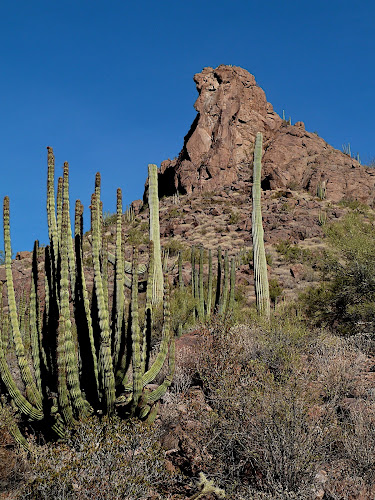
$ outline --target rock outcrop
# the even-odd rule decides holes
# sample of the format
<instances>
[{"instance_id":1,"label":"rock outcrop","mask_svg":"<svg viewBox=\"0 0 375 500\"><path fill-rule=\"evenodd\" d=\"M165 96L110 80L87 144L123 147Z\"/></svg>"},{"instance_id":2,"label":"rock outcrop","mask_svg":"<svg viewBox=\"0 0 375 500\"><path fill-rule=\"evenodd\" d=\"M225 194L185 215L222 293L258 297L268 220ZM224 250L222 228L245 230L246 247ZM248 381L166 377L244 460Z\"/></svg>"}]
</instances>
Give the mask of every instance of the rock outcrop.
<instances>
[{"instance_id":1,"label":"rock outcrop","mask_svg":"<svg viewBox=\"0 0 375 500\"><path fill-rule=\"evenodd\" d=\"M281 119L267 100L264 91L256 84L255 77L240 67L222 65L215 69L209 67L194 76L199 95L194 107L198 113L184 141L184 145L177 159L164 161L161 166L159 181L160 195L170 195L177 192L190 194L193 190L208 191L218 191L223 187L251 182L251 170L253 149L256 133L260 130L264 135L263 177L262 186L264 190L280 188L300 190L304 189L315 195L318 184L324 181L327 186L327 198L336 202L344 198L352 198L373 205L375 196L375 171L362 166L354 159L332 147L316 134L306 131L303 122L299 121L293 125Z\"/></svg>"}]
</instances>

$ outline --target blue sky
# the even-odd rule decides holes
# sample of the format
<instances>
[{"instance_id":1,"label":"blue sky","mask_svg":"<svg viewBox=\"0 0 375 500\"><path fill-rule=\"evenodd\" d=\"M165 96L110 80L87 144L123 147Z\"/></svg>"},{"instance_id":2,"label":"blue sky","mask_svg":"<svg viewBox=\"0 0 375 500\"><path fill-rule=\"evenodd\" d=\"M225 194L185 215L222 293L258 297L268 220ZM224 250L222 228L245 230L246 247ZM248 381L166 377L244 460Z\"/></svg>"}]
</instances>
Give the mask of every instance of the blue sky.
<instances>
[{"instance_id":1,"label":"blue sky","mask_svg":"<svg viewBox=\"0 0 375 500\"><path fill-rule=\"evenodd\" d=\"M125 204L142 196L148 163L157 163L177 155L196 113L193 107L197 94L192 77L206 66L217 66L222 63L241 66L253 73L278 114L284 109L293 122L303 120L308 130L315 131L335 147L350 142L352 151L359 152L364 163L375 156L374 131L375 37L374 33L375 3L368 1L299 1L191 0L184 2L166 0L129 2L122 0L32 0L18 0L14 2L0 2L0 102L1 198L10 195L12 251L31 250L35 238L47 244L46 206L46 146L54 147L58 175L65 160L70 164L71 205L78 197L84 205L88 230L89 212L88 207L96 170L101 172L104 211L115 211L116 187L122 187Z\"/></svg>"}]
</instances>

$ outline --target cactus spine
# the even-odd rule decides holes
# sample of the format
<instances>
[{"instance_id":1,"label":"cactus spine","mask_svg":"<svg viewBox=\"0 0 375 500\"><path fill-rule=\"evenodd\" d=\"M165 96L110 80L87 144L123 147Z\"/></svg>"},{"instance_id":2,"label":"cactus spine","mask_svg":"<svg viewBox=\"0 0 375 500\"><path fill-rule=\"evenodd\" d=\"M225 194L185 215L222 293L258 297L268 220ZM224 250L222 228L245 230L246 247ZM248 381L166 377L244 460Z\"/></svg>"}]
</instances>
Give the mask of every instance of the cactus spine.
<instances>
[{"instance_id":1,"label":"cactus spine","mask_svg":"<svg viewBox=\"0 0 375 500\"><path fill-rule=\"evenodd\" d=\"M253 203L252 226L252 231L254 259L254 275L255 281L256 303L259 314L264 314L268 319L270 316L270 306L269 289L266 258L264 244L264 235L261 210L261 170L262 148L262 133L258 132L256 138L254 151L253 174L253 186L252 193Z\"/></svg>"}]
</instances>

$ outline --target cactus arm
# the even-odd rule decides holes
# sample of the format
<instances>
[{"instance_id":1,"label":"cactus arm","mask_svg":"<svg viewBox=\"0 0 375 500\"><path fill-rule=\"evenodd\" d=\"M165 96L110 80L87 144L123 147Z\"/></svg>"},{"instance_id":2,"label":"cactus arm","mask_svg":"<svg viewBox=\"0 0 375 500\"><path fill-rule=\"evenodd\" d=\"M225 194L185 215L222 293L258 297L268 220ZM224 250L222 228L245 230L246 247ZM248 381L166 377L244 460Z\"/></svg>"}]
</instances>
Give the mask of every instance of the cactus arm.
<instances>
[{"instance_id":1,"label":"cactus arm","mask_svg":"<svg viewBox=\"0 0 375 500\"><path fill-rule=\"evenodd\" d=\"M68 203L64 200L63 204L61 250L61 266L60 289L60 318L63 317L64 341L62 348L65 349L66 376L69 389L69 393L76 415L80 416L86 413L86 407L81 392L78 371L78 361L72 333L72 326L70 317L69 296L69 263L70 247L69 243L72 239L68 229L69 223Z\"/></svg>"},{"instance_id":2,"label":"cactus arm","mask_svg":"<svg viewBox=\"0 0 375 500\"><path fill-rule=\"evenodd\" d=\"M58 180L57 192L56 205L57 217L56 215L57 221L57 230L59 239L60 241L61 236L62 216L63 194L63 177L59 177Z\"/></svg>"},{"instance_id":3,"label":"cactus arm","mask_svg":"<svg viewBox=\"0 0 375 500\"><path fill-rule=\"evenodd\" d=\"M10 231L9 198L5 196L4 201L3 212L4 234L5 262L6 277L8 297L9 312L11 327L15 348L15 350L22 378L26 388L26 393L29 401L39 409L42 409L42 399L33 379L29 365L25 355L25 351L19 327L13 282L13 279L11 265L11 246Z\"/></svg>"},{"instance_id":4,"label":"cactus arm","mask_svg":"<svg viewBox=\"0 0 375 500\"><path fill-rule=\"evenodd\" d=\"M65 346L66 342L66 335L65 318L61 313L58 325L57 338L57 374L58 396L58 400L65 423L69 425L74 425L75 422L71 405L68 394L67 377L67 369L66 350Z\"/></svg>"},{"instance_id":5,"label":"cactus arm","mask_svg":"<svg viewBox=\"0 0 375 500\"><path fill-rule=\"evenodd\" d=\"M154 403L162 398L171 384L173 379L175 368L175 340L176 339L172 338L169 349L168 363L169 367L169 372L160 386L149 394L147 399L147 403L150 404Z\"/></svg>"},{"instance_id":6,"label":"cactus arm","mask_svg":"<svg viewBox=\"0 0 375 500\"><path fill-rule=\"evenodd\" d=\"M34 420L42 420L44 416L42 409L34 407L22 394L18 388L15 382L7 364L3 347L3 341L0 335L0 372L1 378L7 390L7 391L19 410L25 415Z\"/></svg>"},{"instance_id":7,"label":"cactus arm","mask_svg":"<svg viewBox=\"0 0 375 500\"><path fill-rule=\"evenodd\" d=\"M31 284L30 295L30 304L29 308L30 312L30 330L31 348L36 384L41 395L42 393L42 386L40 364L40 342L41 340L40 335L39 312L39 307L37 295L38 287L38 241L35 241L33 251Z\"/></svg>"},{"instance_id":8,"label":"cactus arm","mask_svg":"<svg viewBox=\"0 0 375 500\"><path fill-rule=\"evenodd\" d=\"M253 182L252 196L253 200L252 231L254 255L254 270L256 298L257 307L259 314L264 314L268 319L270 316L270 306L269 289L266 258L264 244L264 235L261 210L261 169L262 147L262 134L258 132L256 138L254 153Z\"/></svg>"},{"instance_id":9,"label":"cactus arm","mask_svg":"<svg viewBox=\"0 0 375 500\"><path fill-rule=\"evenodd\" d=\"M49 238L51 243L55 266L56 266L57 262L58 242L59 238L57 228L55 205L54 182L55 160L52 147L47 147L47 162L48 166L47 185L47 218L48 222Z\"/></svg>"},{"instance_id":10,"label":"cactus arm","mask_svg":"<svg viewBox=\"0 0 375 500\"><path fill-rule=\"evenodd\" d=\"M182 269L182 253L183 252L179 251L178 258L178 273L179 289L182 290L183 290L184 286L183 276Z\"/></svg>"},{"instance_id":11,"label":"cactus arm","mask_svg":"<svg viewBox=\"0 0 375 500\"><path fill-rule=\"evenodd\" d=\"M141 336L138 313L138 282L136 269L138 264L138 253L137 249L133 248L133 269L132 278L131 301L131 328L132 350L132 361L133 383L133 398L131 408L131 414L134 415L137 407L139 399L142 393L142 373L141 369L142 365L141 352Z\"/></svg>"},{"instance_id":12,"label":"cactus arm","mask_svg":"<svg viewBox=\"0 0 375 500\"><path fill-rule=\"evenodd\" d=\"M98 306L98 313L100 333L99 364L99 370L101 375L105 398L106 409L108 414L112 414L115 397L115 383L111 350L111 338L110 334L108 314L105 303L101 273L100 268L100 257L99 259L100 247L99 216L99 204L94 193L91 199L91 219L92 241L92 252L94 272L94 278L95 290Z\"/></svg>"},{"instance_id":13,"label":"cactus arm","mask_svg":"<svg viewBox=\"0 0 375 500\"><path fill-rule=\"evenodd\" d=\"M222 269L222 253L220 245L218 248L217 259L218 262L217 267L217 284L216 288L215 307L215 312L218 312L221 296L221 289Z\"/></svg>"},{"instance_id":14,"label":"cactus arm","mask_svg":"<svg viewBox=\"0 0 375 500\"><path fill-rule=\"evenodd\" d=\"M219 314L224 315L226 311L227 307L229 290L229 267L228 250L225 250L224 259L224 271L223 290L219 305Z\"/></svg>"},{"instance_id":15,"label":"cactus arm","mask_svg":"<svg viewBox=\"0 0 375 500\"><path fill-rule=\"evenodd\" d=\"M212 266L212 253L211 249L209 249L208 278L208 286L207 297L206 316L206 320L210 320L211 315L212 301L213 279Z\"/></svg>"},{"instance_id":16,"label":"cactus arm","mask_svg":"<svg viewBox=\"0 0 375 500\"><path fill-rule=\"evenodd\" d=\"M200 248L199 267L198 289L198 317L200 321L204 321L204 296L203 275L203 247L201 246Z\"/></svg>"},{"instance_id":17,"label":"cactus arm","mask_svg":"<svg viewBox=\"0 0 375 500\"><path fill-rule=\"evenodd\" d=\"M229 302L227 308L227 312L231 313L233 311L235 296L235 291L236 271L236 262L234 257L232 257L231 261L230 282L230 289Z\"/></svg>"},{"instance_id":18,"label":"cactus arm","mask_svg":"<svg viewBox=\"0 0 375 500\"><path fill-rule=\"evenodd\" d=\"M81 320L84 324L81 329L82 333L79 337L80 345L83 344L81 348L84 352L83 355L87 355L87 350L89 350L91 355L90 360L91 368L94 375L94 384L90 381L90 390L92 385L94 386L95 399L99 399L99 383L98 366L91 315L90 305L82 261L83 259L82 243L83 226L82 222L83 214L83 206L79 200L77 200L75 210L75 239L76 261L76 270L77 274L76 285L76 296L75 308L77 328L80 328ZM83 339L83 331L87 332L87 339ZM84 378L88 379L87 373L84 373ZM86 345L88 340L89 347ZM87 394L90 392L86 389ZM82 310L77 310L82 307Z\"/></svg>"},{"instance_id":19,"label":"cactus arm","mask_svg":"<svg viewBox=\"0 0 375 500\"><path fill-rule=\"evenodd\" d=\"M142 375L148 370L149 366L149 362L151 347L152 314L152 292L153 288L154 264L153 247L153 243L154 242L150 241L149 246L149 269L146 292L146 299L145 316L143 332L142 360Z\"/></svg>"},{"instance_id":20,"label":"cactus arm","mask_svg":"<svg viewBox=\"0 0 375 500\"><path fill-rule=\"evenodd\" d=\"M153 164L148 164L149 191L150 225L149 236L150 234L150 240L154 242L154 268L153 291L153 298L152 303L155 304L162 302L163 298L163 276L161 255L160 238L159 208L158 187L158 175L157 166Z\"/></svg>"},{"instance_id":21,"label":"cactus arm","mask_svg":"<svg viewBox=\"0 0 375 500\"><path fill-rule=\"evenodd\" d=\"M74 302L75 286L75 259L73 245L71 224L70 217L69 185L69 163L65 161L63 169L63 206L64 204L68 207L66 209L67 226L66 224L67 240L67 245L69 268L72 298ZM64 236L62 234L61 238Z\"/></svg>"},{"instance_id":22,"label":"cactus arm","mask_svg":"<svg viewBox=\"0 0 375 500\"><path fill-rule=\"evenodd\" d=\"M113 363L114 367L117 367L120 349L122 331L123 325L124 303L124 262L122 252L122 193L121 189L117 189L117 207L116 230L115 269L115 284L113 304L114 316L114 322L113 327L114 331L113 336Z\"/></svg>"}]
</instances>

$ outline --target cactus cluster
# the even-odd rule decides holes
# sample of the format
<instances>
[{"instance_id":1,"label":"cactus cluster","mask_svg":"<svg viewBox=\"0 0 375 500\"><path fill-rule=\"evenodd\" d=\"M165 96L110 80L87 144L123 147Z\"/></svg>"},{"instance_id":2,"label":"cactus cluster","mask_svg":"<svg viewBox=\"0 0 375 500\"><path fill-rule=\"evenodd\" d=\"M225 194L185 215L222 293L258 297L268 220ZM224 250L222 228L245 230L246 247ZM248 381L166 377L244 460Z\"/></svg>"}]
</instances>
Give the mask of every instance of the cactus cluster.
<instances>
[{"instance_id":1,"label":"cactus cluster","mask_svg":"<svg viewBox=\"0 0 375 500\"><path fill-rule=\"evenodd\" d=\"M233 310L235 289L235 282L236 264L234 256L229 263L228 251L226 250L223 257L221 247L218 248L217 259L217 274L215 300L212 305L213 293L213 262L211 248L208 252L208 274L206 291L204 284L204 250L203 246L196 248L193 246L191 250L191 282L192 294L196 301L196 308L194 312L194 318L203 321L209 322L213 313L223 317ZM180 289L184 286L182 276L182 262L180 256L179 261L179 276L178 280Z\"/></svg>"},{"instance_id":2,"label":"cactus cluster","mask_svg":"<svg viewBox=\"0 0 375 500\"><path fill-rule=\"evenodd\" d=\"M25 390L21 391L7 362L8 341L6 337L8 329L2 314L0 342L0 375L12 403L28 421L41 422L43 427L63 437L66 426L74 426L78 419L92 413L111 415L116 410L123 415L152 420L156 416L158 402L171 383L174 370L174 337L170 327L169 292L167 280L163 283L161 265L155 274L158 241L150 241L148 273L144 319L140 325L138 306L138 276L146 270L145 266L138 265L138 252L134 248L132 263L124 261L124 244L122 236L122 190L117 190L116 247L114 259L109 258L107 244L102 233L103 213L100 198L100 174L96 175L94 192L91 198L91 240L94 283L92 291L87 288L83 262L83 206L78 199L75 206L74 239L71 230L69 203L69 167L65 162L63 177L59 179L55 204L54 179L54 157L52 148L48 148L47 212L50 244L45 248L44 273L38 265L38 243L34 245L28 321L32 361L30 365L21 333L20 323L25 314L17 312L11 265L9 198L4 198L4 229L5 261L10 329L20 374ZM163 301L163 328L160 350L150 364L152 317L152 303L155 299L155 289L159 300ZM148 388L166 363L168 368L164 381L156 388ZM113 297L109 297L108 264L112 260L114 265ZM131 298L127 298L125 291L125 272L131 271ZM39 290L43 290L44 308L40 306Z\"/></svg>"}]
</instances>

